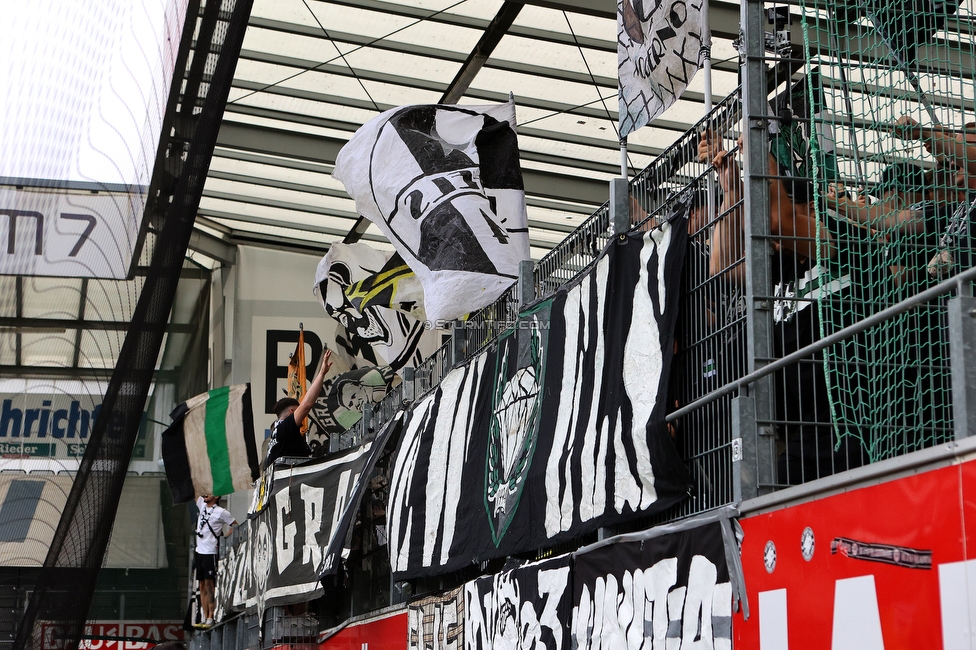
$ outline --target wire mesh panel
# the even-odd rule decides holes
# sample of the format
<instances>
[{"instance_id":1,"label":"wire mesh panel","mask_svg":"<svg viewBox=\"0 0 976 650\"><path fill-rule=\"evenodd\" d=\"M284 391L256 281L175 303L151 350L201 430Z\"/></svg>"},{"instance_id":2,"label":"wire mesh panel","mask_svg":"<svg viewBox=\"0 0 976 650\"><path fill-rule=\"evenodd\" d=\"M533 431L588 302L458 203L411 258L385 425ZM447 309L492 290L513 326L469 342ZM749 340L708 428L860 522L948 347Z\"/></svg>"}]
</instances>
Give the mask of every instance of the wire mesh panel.
<instances>
[{"instance_id":1,"label":"wire mesh panel","mask_svg":"<svg viewBox=\"0 0 976 650\"><path fill-rule=\"evenodd\" d=\"M37 586L18 632L17 647L41 647L41 620L59 645L77 647L109 539L127 469L153 377L195 217L250 10L250 0L208 2L199 17L193 12L188 17L187 44L195 21L197 45L208 55L191 58L185 69L177 69L175 92L181 92L179 139L166 140L168 167L177 182L160 193L147 210L158 210L153 226L158 228L150 268L100 411L55 533ZM180 77L186 78L181 90Z\"/></svg>"},{"instance_id":2,"label":"wire mesh panel","mask_svg":"<svg viewBox=\"0 0 976 650\"><path fill-rule=\"evenodd\" d=\"M808 105L820 105L811 114L810 129L823 135L824 151L811 154L819 242L832 242L818 248L818 263L828 271L831 281L849 285L816 302L823 335L905 299L972 264L968 232L969 210L976 184L968 167L976 158L976 147L967 147L963 132L972 116L974 58L971 35L972 3L947 2L871 3L831 3L802 1L801 26L807 53L804 79L815 81L803 87ZM836 447L856 446L864 461L873 462L947 441L953 432L944 300L927 303L823 351L825 384Z\"/></svg>"},{"instance_id":3,"label":"wire mesh panel","mask_svg":"<svg viewBox=\"0 0 976 650\"><path fill-rule=\"evenodd\" d=\"M462 337L463 344L454 348L460 351L463 359L472 357L506 330L516 326L519 308L516 285L513 285L492 304L469 316L466 320L458 323L453 335Z\"/></svg>"},{"instance_id":4,"label":"wire mesh panel","mask_svg":"<svg viewBox=\"0 0 976 650\"><path fill-rule=\"evenodd\" d=\"M606 246L612 236L609 205L605 204L540 260L536 265L534 271L535 296L542 297L550 295L560 286L570 281L585 270L596 258Z\"/></svg>"},{"instance_id":5,"label":"wire mesh panel","mask_svg":"<svg viewBox=\"0 0 976 650\"><path fill-rule=\"evenodd\" d=\"M285 607L274 607L265 613L264 633L261 648L266 649L283 646L300 650L312 650L317 647L318 623L317 619L309 614L295 615L288 615Z\"/></svg>"},{"instance_id":6,"label":"wire mesh panel","mask_svg":"<svg viewBox=\"0 0 976 650\"><path fill-rule=\"evenodd\" d=\"M757 61L764 76L753 76L747 93L760 91L763 105L751 104L747 142L752 150L746 186L753 182L751 215L735 209L719 219L711 235L711 271L754 283L747 308L754 327L768 322L769 342L755 341L746 364L758 368L832 335L910 297L972 264L968 225L971 204L969 160L976 160L976 148L966 144L966 105L971 107L973 58L970 3L910 2L825 2L809 0L796 5L749 2L765 11L766 39L748 34L740 45L745 68ZM944 301L937 300L890 318L772 374L771 408L759 414L759 429L776 435L765 488L796 484L950 440L952 425ZM716 141L708 156L713 158L725 204L744 187L727 142Z\"/></svg>"},{"instance_id":7,"label":"wire mesh panel","mask_svg":"<svg viewBox=\"0 0 976 650\"><path fill-rule=\"evenodd\" d=\"M676 349L671 376L672 408L688 405L745 374L745 300L735 272L741 265L741 254L732 259L722 259L711 237L716 223L740 207L741 196L723 195L711 174L709 160L698 145L710 134L733 151L739 116L739 93L734 93L713 110L693 132L686 133L661 157L666 159L642 172L635 181L633 193L639 205L654 207L638 227L642 228L666 218L679 198L692 193L691 210L687 223L689 237L682 282L682 294L676 330ZM735 394L729 394L705 404L670 422L675 443L691 471L694 484L692 497L670 513L670 517L692 514L733 502L731 445L732 439L731 401Z\"/></svg>"},{"instance_id":8,"label":"wire mesh panel","mask_svg":"<svg viewBox=\"0 0 976 650\"><path fill-rule=\"evenodd\" d=\"M449 339L443 344L427 359L415 369L415 394L418 398L436 387L452 366L452 343Z\"/></svg>"}]
</instances>

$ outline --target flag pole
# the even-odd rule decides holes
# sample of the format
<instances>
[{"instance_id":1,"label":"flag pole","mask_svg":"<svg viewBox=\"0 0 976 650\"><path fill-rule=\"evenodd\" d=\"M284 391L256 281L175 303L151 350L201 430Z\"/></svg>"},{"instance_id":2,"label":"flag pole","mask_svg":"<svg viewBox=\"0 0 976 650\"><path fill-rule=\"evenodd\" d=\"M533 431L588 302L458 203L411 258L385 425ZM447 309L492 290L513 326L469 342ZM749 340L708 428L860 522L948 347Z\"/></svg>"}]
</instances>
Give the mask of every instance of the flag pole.
<instances>
[{"instance_id":1,"label":"flag pole","mask_svg":"<svg viewBox=\"0 0 976 650\"><path fill-rule=\"evenodd\" d=\"M631 204L627 158L627 141L626 136L621 136L619 141L621 156L621 175L610 179L610 221L614 234L622 235L628 232L631 226Z\"/></svg>"},{"instance_id":2,"label":"flag pole","mask_svg":"<svg viewBox=\"0 0 976 650\"><path fill-rule=\"evenodd\" d=\"M704 75L704 109L705 117L709 115L713 108L712 83L711 38L709 19L709 0L704 0L702 7L702 17L703 33L701 53L702 57L702 68ZM716 198L717 191L714 172L710 170L707 176L707 188L706 192L708 223L715 223L717 203Z\"/></svg>"},{"instance_id":3,"label":"flag pole","mask_svg":"<svg viewBox=\"0 0 976 650\"><path fill-rule=\"evenodd\" d=\"M620 162L621 166L621 177L625 179L629 179L629 174L627 154L627 137L623 135L620 139L620 146L621 158Z\"/></svg>"},{"instance_id":4,"label":"flag pole","mask_svg":"<svg viewBox=\"0 0 976 650\"><path fill-rule=\"evenodd\" d=\"M704 97L705 111L706 115L713 109L712 84L711 43L711 37L709 21L709 4L707 0L702 4L702 13L703 35L701 51L702 59L702 67L704 74Z\"/></svg>"}]
</instances>

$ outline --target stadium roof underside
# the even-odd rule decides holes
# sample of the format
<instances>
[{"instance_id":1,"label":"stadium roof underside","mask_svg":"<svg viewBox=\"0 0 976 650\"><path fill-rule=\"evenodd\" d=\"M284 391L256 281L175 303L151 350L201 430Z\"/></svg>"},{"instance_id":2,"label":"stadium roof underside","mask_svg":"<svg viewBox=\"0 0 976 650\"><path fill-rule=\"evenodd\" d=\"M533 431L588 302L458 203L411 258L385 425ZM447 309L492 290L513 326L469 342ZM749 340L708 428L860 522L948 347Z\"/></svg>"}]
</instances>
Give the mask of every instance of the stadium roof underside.
<instances>
[{"instance_id":1,"label":"stadium roof underside","mask_svg":"<svg viewBox=\"0 0 976 650\"><path fill-rule=\"evenodd\" d=\"M359 126L386 109L412 103L504 103L512 93L516 102L520 151L527 197L533 258L538 259L608 198L608 180L620 171L617 107L616 0L526 0L519 2L456 0L256 0L197 219L196 251L220 262L228 262L224 244L250 243L321 252L359 228L355 236L385 248L386 240L376 227L359 221L354 204L331 174L337 152ZM704 115L704 75L699 74L674 108L628 137L628 164L633 175ZM738 59L732 42L739 35L740 9L738 1L712 0L710 10L713 100L718 102L738 86ZM938 74L967 78L973 75L972 25L963 19L950 21L936 39L951 42L959 60L943 61ZM857 49L861 61L889 62L888 48L872 34L840 49ZM796 0L788 4L794 17L790 38L798 59L804 42ZM951 95L931 97L936 104L959 105L973 98ZM824 12L816 16L821 32L830 16ZM854 94L874 92L854 85ZM826 85L840 83L826 74ZM827 37L807 41L827 44Z\"/></svg>"},{"instance_id":2,"label":"stadium roof underside","mask_svg":"<svg viewBox=\"0 0 976 650\"><path fill-rule=\"evenodd\" d=\"M202 197L184 271L185 285L174 309L162 367L174 374L206 310L206 270L235 263L238 243L323 255L332 242L358 237L382 249L390 246L376 227L360 221L352 201L331 174L337 152L359 126L387 108L414 103L486 104L515 99L533 257L538 259L608 199L608 179L620 173L620 153L617 133L617 73L615 1L607 0L256 0ZM71 377L102 380L111 373L138 295L155 236L151 215L144 246L129 281L0 277L0 376ZM939 63L929 74L929 99L936 110L973 114L973 0L967 0L926 47L939 51L918 58ZM700 72L676 106L628 138L628 162L632 176L704 115L704 76ZM712 86L716 103L738 86L738 57L732 43L739 33L739 1L710 1ZM839 46L859 52L860 65L889 65L888 48L866 29L856 43ZM854 104L877 93L903 93L906 105L918 105L916 96L893 76L891 89L850 80ZM853 127L872 136L859 138L867 164L885 163L877 126L858 119ZM792 58L802 61L803 33L797 0L790 6ZM825 88L840 96L840 74L828 64L834 52L819 52ZM839 141L840 168L852 177L846 143ZM819 30L830 18L829 12L813 12ZM810 37L808 42L827 43L829 39Z\"/></svg>"},{"instance_id":3,"label":"stadium roof underside","mask_svg":"<svg viewBox=\"0 0 976 650\"><path fill-rule=\"evenodd\" d=\"M325 252L331 242L343 240L358 223L354 204L331 174L337 152L359 126L387 108L414 103L492 104L515 99L533 256L539 258L608 198L608 180L621 172L617 130L616 6L614 0L585 0L512 2L463 0L412 1L364 0L257 0L254 7L196 224L219 256L218 243L261 243L278 247ZM658 121L628 138L630 172L637 172L704 114L703 80L700 74L680 102ZM737 87L737 65L731 41L738 31L738 3L712 2L712 20L715 37L713 87L717 101ZM385 239L374 225L362 232L362 239L385 248Z\"/></svg>"}]
</instances>

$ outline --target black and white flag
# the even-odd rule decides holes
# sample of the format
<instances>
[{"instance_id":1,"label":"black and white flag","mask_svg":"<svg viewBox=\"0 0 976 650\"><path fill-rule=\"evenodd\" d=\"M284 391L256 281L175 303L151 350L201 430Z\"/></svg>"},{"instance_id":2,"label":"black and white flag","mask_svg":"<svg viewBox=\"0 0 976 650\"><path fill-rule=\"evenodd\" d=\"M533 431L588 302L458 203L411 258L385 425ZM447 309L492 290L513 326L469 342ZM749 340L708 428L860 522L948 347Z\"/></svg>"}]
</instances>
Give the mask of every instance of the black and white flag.
<instances>
[{"instance_id":1,"label":"black and white flag","mask_svg":"<svg viewBox=\"0 0 976 650\"><path fill-rule=\"evenodd\" d=\"M383 231L423 283L427 318L435 322L455 319L490 304L517 279L519 261L529 259L527 218L516 136L514 102L498 106L466 107L442 105L411 105L386 111L360 128L338 154L334 174L356 201L357 210Z\"/></svg>"},{"instance_id":2,"label":"black and white flag","mask_svg":"<svg viewBox=\"0 0 976 650\"><path fill-rule=\"evenodd\" d=\"M643 540L614 542L576 553L573 569L572 648L579 650L640 650L648 648L731 650L733 592L720 523L715 522L699 527Z\"/></svg>"},{"instance_id":3,"label":"black and white flag","mask_svg":"<svg viewBox=\"0 0 976 650\"><path fill-rule=\"evenodd\" d=\"M237 542L221 561L215 596L223 611L262 611L268 607L308 601L323 594L322 577L335 572L343 553L369 475L390 436L395 435L402 420L398 415L371 442L325 459L308 461L294 466L275 466L273 487L263 510L241 525L248 533L237 536Z\"/></svg>"},{"instance_id":4,"label":"black and white flag","mask_svg":"<svg viewBox=\"0 0 976 650\"><path fill-rule=\"evenodd\" d=\"M341 324L336 334L337 349L348 368L388 366L395 372L406 366L415 366L432 353L437 345L436 335L427 328L422 320L397 308L354 301L350 296L350 289L359 283L375 278L383 270L392 255L376 250L364 243L346 244L334 243L317 267L314 289L326 313ZM415 276L397 283L402 299L414 302L422 300L422 292Z\"/></svg>"},{"instance_id":5,"label":"black and white flag","mask_svg":"<svg viewBox=\"0 0 976 650\"><path fill-rule=\"evenodd\" d=\"M684 221L613 245L578 282L520 315L519 325L470 361L449 373L434 392L415 403L397 449L390 489L389 522L391 569L398 579L441 573L489 559L546 547L611 523L658 511L682 499L687 494L687 472L673 448L664 423L668 370L673 350L673 332L686 237Z\"/></svg>"},{"instance_id":6,"label":"black and white flag","mask_svg":"<svg viewBox=\"0 0 976 650\"><path fill-rule=\"evenodd\" d=\"M571 650L570 629L573 581L571 570L571 556L565 555L553 559L530 563L490 576L479 578L465 584L465 650Z\"/></svg>"},{"instance_id":7,"label":"black and white flag","mask_svg":"<svg viewBox=\"0 0 976 650\"><path fill-rule=\"evenodd\" d=\"M411 602L407 608L408 619L406 650L465 650L465 600L463 588L458 587L448 592L429 596Z\"/></svg>"},{"instance_id":8,"label":"black and white flag","mask_svg":"<svg viewBox=\"0 0 976 650\"><path fill-rule=\"evenodd\" d=\"M620 138L647 124L667 110L677 101L699 69L703 52L708 46L703 35L702 4L708 0L617 0L619 104Z\"/></svg>"}]
</instances>

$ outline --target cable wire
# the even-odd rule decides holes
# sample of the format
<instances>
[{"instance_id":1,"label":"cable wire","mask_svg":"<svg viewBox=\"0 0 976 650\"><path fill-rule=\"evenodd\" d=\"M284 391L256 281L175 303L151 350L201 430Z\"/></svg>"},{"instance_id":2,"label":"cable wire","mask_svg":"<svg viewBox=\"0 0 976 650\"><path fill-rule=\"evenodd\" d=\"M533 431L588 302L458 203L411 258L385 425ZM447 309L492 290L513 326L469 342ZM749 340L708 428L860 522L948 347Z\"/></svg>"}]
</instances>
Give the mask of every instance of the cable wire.
<instances>
[{"instance_id":1,"label":"cable wire","mask_svg":"<svg viewBox=\"0 0 976 650\"><path fill-rule=\"evenodd\" d=\"M344 61L362 87L362 82L353 69L345 59L346 56L385 40L407 29L464 4L468 0L461 0L431 14L425 18L416 20L391 32L352 49L344 55L328 32L311 10L307 2L303 1L323 32L339 53L337 56L309 68L304 69L279 80L245 94L227 103L232 105L253 95L267 90L297 77L307 72L315 71L339 59ZM378 106L367 91L367 95L378 111Z\"/></svg>"}]
</instances>

